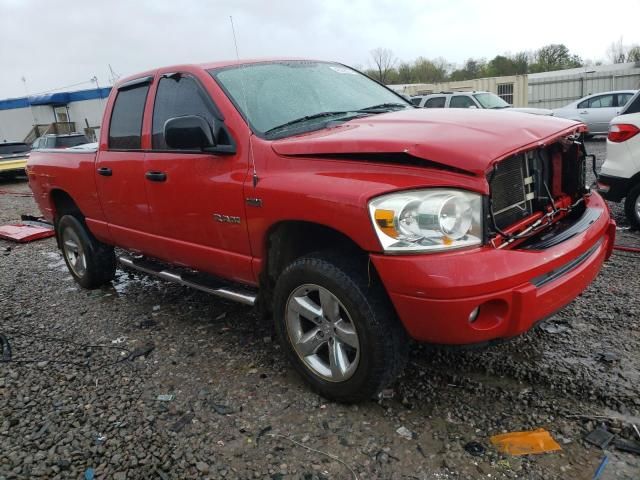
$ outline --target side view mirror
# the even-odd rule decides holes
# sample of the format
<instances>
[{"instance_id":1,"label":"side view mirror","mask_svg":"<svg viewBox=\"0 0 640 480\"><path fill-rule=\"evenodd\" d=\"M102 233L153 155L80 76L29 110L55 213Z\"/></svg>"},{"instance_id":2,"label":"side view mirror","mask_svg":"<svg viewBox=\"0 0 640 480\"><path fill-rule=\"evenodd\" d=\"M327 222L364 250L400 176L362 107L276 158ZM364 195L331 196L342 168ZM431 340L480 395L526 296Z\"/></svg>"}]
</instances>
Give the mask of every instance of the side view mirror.
<instances>
[{"instance_id":1,"label":"side view mirror","mask_svg":"<svg viewBox=\"0 0 640 480\"><path fill-rule=\"evenodd\" d=\"M166 145L173 149L204 149L216 146L216 139L211 127L203 117L196 115L186 115L168 119L164 125L164 134Z\"/></svg>"}]
</instances>

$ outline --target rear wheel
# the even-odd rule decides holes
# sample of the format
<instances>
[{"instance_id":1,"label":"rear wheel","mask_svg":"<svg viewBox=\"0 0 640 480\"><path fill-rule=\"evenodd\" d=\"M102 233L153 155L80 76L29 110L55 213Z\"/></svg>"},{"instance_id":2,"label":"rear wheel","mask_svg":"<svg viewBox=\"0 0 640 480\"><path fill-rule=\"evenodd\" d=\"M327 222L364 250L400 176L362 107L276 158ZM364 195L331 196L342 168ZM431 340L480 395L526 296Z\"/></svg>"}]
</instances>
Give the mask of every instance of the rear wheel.
<instances>
[{"instance_id":1,"label":"rear wheel","mask_svg":"<svg viewBox=\"0 0 640 480\"><path fill-rule=\"evenodd\" d=\"M100 242L89 232L84 224L79 219L72 215L63 215L57 223L56 231L65 261L71 274L78 284L87 289L93 289L101 286L111 281L115 275L116 263L115 254L113 248Z\"/></svg>"},{"instance_id":2,"label":"rear wheel","mask_svg":"<svg viewBox=\"0 0 640 480\"><path fill-rule=\"evenodd\" d=\"M327 398L345 402L356 402L371 398L394 379L405 365L408 349L408 338L397 318L384 289L378 282L369 282L367 276L367 259L351 260L333 254L317 253L296 260L283 271L278 280L275 289L274 313L275 325L279 339L295 368L314 389Z\"/></svg>"},{"instance_id":3,"label":"rear wheel","mask_svg":"<svg viewBox=\"0 0 640 480\"><path fill-rule=\"evenodd\" d=\"M630 190L626 197L625 202L625 213L628 220L632 226L636 229L640 229L640 182Z\"/></svg>"}]
</instances>

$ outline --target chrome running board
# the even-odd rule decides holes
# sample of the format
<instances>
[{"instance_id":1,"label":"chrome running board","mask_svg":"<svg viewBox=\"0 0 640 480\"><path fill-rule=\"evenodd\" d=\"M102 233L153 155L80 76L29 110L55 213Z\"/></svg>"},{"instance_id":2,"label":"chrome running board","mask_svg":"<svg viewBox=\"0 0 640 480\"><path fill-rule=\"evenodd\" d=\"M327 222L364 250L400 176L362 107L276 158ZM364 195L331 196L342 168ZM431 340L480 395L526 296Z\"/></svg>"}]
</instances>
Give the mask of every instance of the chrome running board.
<instances>
[{"instance_id":1,"label":"chrome running board","mask_svg":"<svg viewBox=\"0 0 640 480\"><path fill-rule=\"evenodd\" d=\"M189 287L230 300L251 306L255 305L257 296L253 292L232 285L204 274L194 273L182 273L166 269L164 265L147 259L134 259L124 256L119 256L118 261L122 265L159 278Z\"/></svg>"}]
</instances>

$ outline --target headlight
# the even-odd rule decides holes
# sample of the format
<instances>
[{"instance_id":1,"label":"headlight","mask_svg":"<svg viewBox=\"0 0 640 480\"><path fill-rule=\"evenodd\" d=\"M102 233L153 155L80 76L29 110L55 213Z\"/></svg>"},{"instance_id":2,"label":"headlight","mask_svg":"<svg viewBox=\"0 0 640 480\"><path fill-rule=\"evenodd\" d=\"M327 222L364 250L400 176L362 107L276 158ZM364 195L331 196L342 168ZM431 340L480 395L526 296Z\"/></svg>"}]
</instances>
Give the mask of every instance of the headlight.
<instances>
[{"instance_id":1,"label":"headlight","mask_svg":"<svg viewBox=\"0 0 640 480\"><path fill-rule=\"evenodd\" d=\"M406 252L439 251L478 245L482 244L482 206L481 195L466 191L449 189L434 188L388 194L369 201L369 209L376 232L385 251L394 252Z\"/></svg>"}]
</instances>

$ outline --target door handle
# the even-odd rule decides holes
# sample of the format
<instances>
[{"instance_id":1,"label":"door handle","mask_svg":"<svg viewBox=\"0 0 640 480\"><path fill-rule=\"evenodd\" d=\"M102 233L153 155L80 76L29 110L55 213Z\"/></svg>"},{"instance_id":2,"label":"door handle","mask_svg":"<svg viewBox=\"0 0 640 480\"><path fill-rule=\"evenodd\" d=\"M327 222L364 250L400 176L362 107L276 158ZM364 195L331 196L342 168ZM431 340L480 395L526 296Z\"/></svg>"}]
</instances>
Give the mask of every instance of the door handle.
<instances>
[{"instance_id":1,"label":"door handle","mask_svg":"<svg viewBox=\"0 0 640 480\"><path fill-rule=\"evenodd\" d=\"M162 182L166 181L167 176L165 172L155 171L149 171L145 173L145 176L148 180L158 182Z\"/></svg>"},{"instance_id":2,"label":"door handle","mask_svg":"<svg viewBox=\"0 0 640 480\"><path fill-rule=\"evenodd\" d=\"M584 110L578 113L582 114L588 114L588 111Z\"/></svg>"},{"instance_id":3,"label":"door handle","mask_svg":"<svg viewBox=\"0 0 640 480\"><path fill-rule=\"evenodd\" d=\"M105 167L101 167L97 169L97 173L102 176L112 176L112 172L111 168Z\"/></svg>"}]
</instances>

